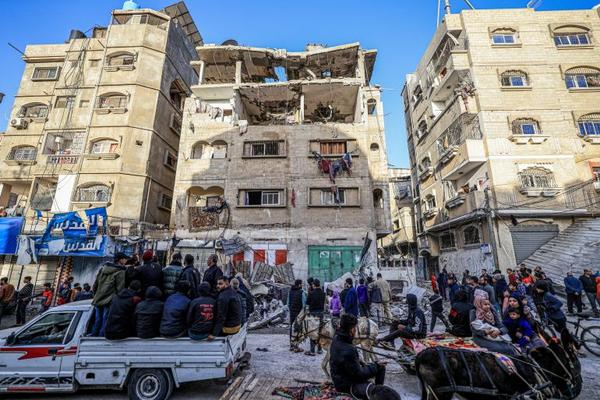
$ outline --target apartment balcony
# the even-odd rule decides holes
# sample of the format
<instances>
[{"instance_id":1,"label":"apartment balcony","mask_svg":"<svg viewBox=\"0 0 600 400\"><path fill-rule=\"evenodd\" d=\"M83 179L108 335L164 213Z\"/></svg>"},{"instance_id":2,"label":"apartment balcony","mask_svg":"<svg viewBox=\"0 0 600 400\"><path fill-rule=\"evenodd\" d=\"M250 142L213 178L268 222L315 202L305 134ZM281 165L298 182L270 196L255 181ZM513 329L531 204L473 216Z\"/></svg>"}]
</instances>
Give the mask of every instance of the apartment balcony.
<instances>
[{"instance_id":1,"label":"apartment balcony","mask_svg":"<svg viewBox=\"0 0 600 400\"><path fill-rule=\"evenodd\" d=\"M485 150L483 141L479 139L468 139L458 146L458 150L457 152L450 161L443 165L442 170L442 176L444 180L457 180L463 175L482 165L486 162Z\"/></svg>"},{"instance_id":2,"label":"apartment balcony","mask_svg":"<svg viewBox=\"0 0 600 400\"><path fill-rule=\"evenodd\" d=\"M452 145L444 149L445 148L440 148L440 157L439 161L441 164L445 164L451 161L459 152L459 146L457 145Z\"/></svg>"},{"instance_id":3,"label":"apartment balcony","mask_svg":"<svg viewBox=\"0 0 600 400\"><path fill-rule=\"evenodd\" d=\"M430 219L436 216L439 212L440 211L436 208L432 208L434 209L430 209L423 212L423 217L427 219Z\"/></svg>"},{"instance_id":4,"label":"apartment balcony","mask_svg":"<svg viewBox=\"0 0 600 400\"><path fill-rule=\"evenodd\" d=\"M458 207L466 202L466 195L464 194L460 194L446 201L445 206L448 209L452 209Z\"/></svg>"},{"instance_id":5,"label":"apartment balcony","mask_svg":"<svg viewBox=\"0 0 600 400\"><path fill-rule=\"evenodd\" d=\"M76 164L79 160L79 156L77 155L48 155L47 158L47 162L45 162L49 165L72 165Z\"/></svg>"},{"instance_id":6,"label":"apartment balcony","mask_svg":"<svg viewBox=\"0 0 600 400\"><path fill-rule=\"evenodd\" d=\"M473 191L473 192L460 194L445 202L445 207L447 210L447 214L448 220L451 220L478 210L483 210L485 207L485 193L482 191Z\"/></svg>"},{"instance_id":7,"label":"apartment balcony","mask_svg":"<svg viewBox=\"0 0 600 400\"><path fill-rule=\"evenodd\" d=\"M520 193L528 197L556 197L561 190L561 188L557 187L547 187L543 188L539 187L529 187L521 186L520 190L519 188Z\"/></svg>"},{"instance_id":8,"label":"apartment balcony","mask_svg":"<svg viewBox=\"0 0 600 400\"><path fill-rule=\"evenodd\" d=\"M422 171L420 172L419 177L420 181L423 181L432 175L434 171L434 167L430 166L431 167L427 167Z\"/></svg>"},{"instance_id":9,"label":"apartment balcony","mask_svg":"<svg viewBox=\"0 0 600 400\"><path fill-rule=\"evenodd\" d=\"M534 134L530 135L518 134L513 134L508 139L517 144L526 144L530 143L535 144L540 144L545 142L549 137L548 135Z\"/></svg>"},{"instance_id":10,"label":"apartment balcony","mask_svg":"<svg viewBox=\"0 0 600 400\"><path fill-rule=\"evenodd\" d=\"M420 236L422 237L418 237L417 241L419 250L429 250L431 246L429 240L427 236Z\"/></svg>"}]
</instances>

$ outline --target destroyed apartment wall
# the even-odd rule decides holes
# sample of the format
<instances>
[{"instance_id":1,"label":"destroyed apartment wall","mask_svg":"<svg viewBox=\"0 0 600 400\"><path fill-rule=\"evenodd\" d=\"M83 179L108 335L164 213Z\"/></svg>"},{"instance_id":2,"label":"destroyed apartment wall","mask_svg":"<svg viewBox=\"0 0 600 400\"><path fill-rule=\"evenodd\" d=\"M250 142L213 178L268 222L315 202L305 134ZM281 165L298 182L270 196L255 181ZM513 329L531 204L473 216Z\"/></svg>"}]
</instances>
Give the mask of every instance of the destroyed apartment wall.
<instances>
[{"instance_id":1,"label":"destroyed apartment wall","mask_svg":"<svg viewBox=\"0 0 600 400\"><path fill-rule=\"evenodd\" d=\"M291 262L298 277L304 278L316 274L330 281L357 265L366 234L373 239L389 231L389 195L383 112L379 88L367 85L374 62L374 51L368 51L368 63L358 44L328 48L310 48L306 53L235 46L199 46L200 61L191 63L198 69L200 84L192 87L193 96L186 101L173 206L172 224L180 238L216 238L221 232L227 237L234 234L244 239L254 249L231 258L252 261ZM227 214L211 215L222 195L229 207ZM275 71L283 65L287 81L280 81Z\"/></svg>"}]
</instances>

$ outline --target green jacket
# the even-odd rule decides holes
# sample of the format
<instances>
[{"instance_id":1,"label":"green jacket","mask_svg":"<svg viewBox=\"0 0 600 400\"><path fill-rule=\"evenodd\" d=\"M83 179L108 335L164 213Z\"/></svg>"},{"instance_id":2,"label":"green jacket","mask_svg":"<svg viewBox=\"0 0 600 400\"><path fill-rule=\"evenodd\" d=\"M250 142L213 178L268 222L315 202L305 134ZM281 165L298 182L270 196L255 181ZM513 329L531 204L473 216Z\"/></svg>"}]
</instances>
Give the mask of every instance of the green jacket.
<instances>
[{"instance_id":1,"label":"green jacket","mask_svg":"<svg viewBox=\"0 0 600 400\"><path fill-rule=\"evenodd\" d=\"M125 287L126 271L126 267L109 262L107 262L99 271L93 286L94 296L92 304L95 306L105 306L110 304L112 297Z\"/></svg>"}]
</instances>

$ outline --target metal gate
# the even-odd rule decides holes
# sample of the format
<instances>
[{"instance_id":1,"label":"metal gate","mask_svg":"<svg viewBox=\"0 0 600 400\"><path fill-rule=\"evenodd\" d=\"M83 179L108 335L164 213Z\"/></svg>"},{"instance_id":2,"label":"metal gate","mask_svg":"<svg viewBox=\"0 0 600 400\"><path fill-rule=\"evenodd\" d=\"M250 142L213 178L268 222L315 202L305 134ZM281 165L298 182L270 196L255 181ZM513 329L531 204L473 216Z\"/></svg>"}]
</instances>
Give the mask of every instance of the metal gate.
<instances>
[{"instance_id":1,"label":"metal gate","mask_svg":"<svg viewBox=\"0 0 600 400\"><path fill-rule=\"evenodd\" d=\"M517 265L530 256L542 246L559 234L559 230L558 225L552 224L547 225L525 225L512 227L510 228Z\"/></svg>"},{"instance_id":2,"label":"metal gate","mask_svg":"<svg viewBox=\"0 0 600 400\"><path fill-rule=\"evenodd\" d=\"M344 273L353 271L360 263L360 258L362 247L358 246L309 246L308 251L308 264L309 276L319 279L322 283L327 282L331 282L343 275Z\"/></svg>"}]
</instances>

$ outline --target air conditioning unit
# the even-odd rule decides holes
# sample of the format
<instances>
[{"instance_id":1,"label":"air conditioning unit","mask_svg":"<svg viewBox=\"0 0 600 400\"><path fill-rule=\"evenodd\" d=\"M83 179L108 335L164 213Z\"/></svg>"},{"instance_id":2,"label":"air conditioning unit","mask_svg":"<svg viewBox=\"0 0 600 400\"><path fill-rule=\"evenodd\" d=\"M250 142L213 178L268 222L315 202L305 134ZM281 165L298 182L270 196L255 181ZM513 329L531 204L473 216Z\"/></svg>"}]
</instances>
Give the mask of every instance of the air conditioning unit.
<instances>
[{"instance_id":1,"label":"air conditioning unit","mask_svg":"<svg viewBox=\"0 0 600 400\"><path fill-rule=\"evenodd\" d=\"M27 119L23 118L15 118L10 121L10 125L15 128L18 129L27 129L28 123Z\"/></svg>"}]
</instances>

